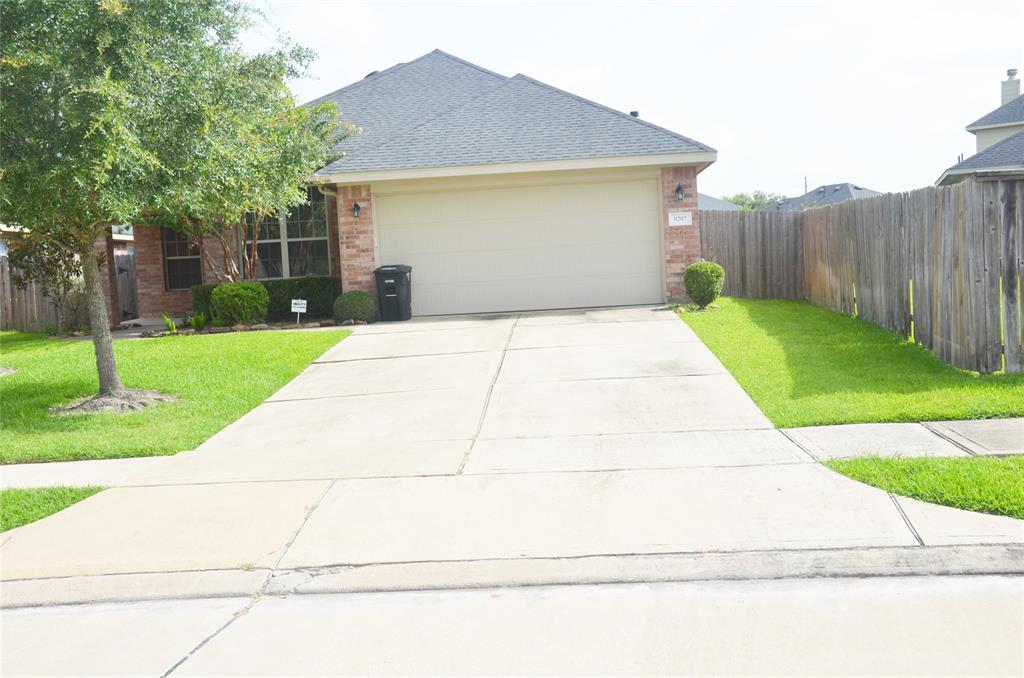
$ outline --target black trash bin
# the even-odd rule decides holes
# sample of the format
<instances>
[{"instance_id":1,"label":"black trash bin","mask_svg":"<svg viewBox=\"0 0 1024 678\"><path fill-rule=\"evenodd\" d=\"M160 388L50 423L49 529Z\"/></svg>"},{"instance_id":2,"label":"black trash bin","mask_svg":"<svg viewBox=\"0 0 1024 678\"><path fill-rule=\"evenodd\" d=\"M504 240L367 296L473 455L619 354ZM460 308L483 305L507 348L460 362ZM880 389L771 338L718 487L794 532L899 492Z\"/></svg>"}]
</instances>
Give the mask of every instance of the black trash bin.
<instances>
[{"instance_id":1,"label":"black trash bin","mask_svg":"<svg viewBox=\"0 0 1024 678\"><path fill-rule=\"evenodd\" d=\"M389 265L380 267L375 270L376 284L381 320L386 321L399 321L411 319L411 273L412 267L407 265Z\"/></svg>"}]
</instances>

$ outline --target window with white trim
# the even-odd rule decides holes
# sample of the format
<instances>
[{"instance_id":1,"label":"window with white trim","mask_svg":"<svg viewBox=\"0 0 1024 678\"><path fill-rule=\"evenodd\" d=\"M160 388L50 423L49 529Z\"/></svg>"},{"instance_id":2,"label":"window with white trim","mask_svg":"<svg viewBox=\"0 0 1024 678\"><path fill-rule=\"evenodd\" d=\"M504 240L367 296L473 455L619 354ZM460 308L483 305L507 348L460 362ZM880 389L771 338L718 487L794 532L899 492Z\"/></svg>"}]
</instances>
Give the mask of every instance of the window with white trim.
<instances>
[{"instance_id":1,"label":"window with white trim","mask_svg":"<svg viewBox=\"0 0 1024 678\"><path fill-rule=\"evenodd\" d=\"M314 187L310 187L308 197L309 203L291 208L287 214L269 216L262 222L256 244L257 254L256 279L265 279L330 275L326 205L323 194ZM246 221L246 251L251 252L255 217L248 215Z\"/></svg>"},{"instance_id":2,"label":"window with white trim","mask_svg":"<svg viewBox=\"0 0 1024 678\"><path fill-rule=\"evenodd\" d=\"M186 235L175 230L162 228L162 235L166 290L189 290L193 286L202 284L202 268L199 247Z\"/></svg>"}]
</instances>

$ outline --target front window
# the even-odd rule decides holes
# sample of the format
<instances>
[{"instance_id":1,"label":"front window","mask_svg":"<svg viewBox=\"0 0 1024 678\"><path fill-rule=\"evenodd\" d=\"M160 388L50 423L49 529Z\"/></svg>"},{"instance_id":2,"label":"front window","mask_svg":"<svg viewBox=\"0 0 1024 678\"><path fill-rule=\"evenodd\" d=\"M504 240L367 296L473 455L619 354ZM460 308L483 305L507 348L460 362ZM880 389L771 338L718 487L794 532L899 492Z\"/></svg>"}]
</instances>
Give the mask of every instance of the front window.
<instances>
[{"instance_id":1,"label":"front window","mask_svg":"<svg viewBox=\"0 0 1024 678\"><path fill-rule=\"evenodd\" d=\"M199 247L189 239L186 235L170 229L162 229L162 235L165 264L165 282L167 290L187 290L196 285L202 284L202 271Z\"/></svg>"},{"instance_id":2,"label":"front window","mask_svg":"<svg viewBox=\"0 0 1024 678\"><path fill-rule=\"evenodd\" d=\"M287 214L269 216L262 221L256 243L257 255L256 278L261 279L329 275L330 271L328 248L326 210L324 196L318 189L310 187L308 197L310 203L291 208ZM252 215L248 215L246 221L246 251L251 252L255 220Z\"/></svg>"}]
</instances>

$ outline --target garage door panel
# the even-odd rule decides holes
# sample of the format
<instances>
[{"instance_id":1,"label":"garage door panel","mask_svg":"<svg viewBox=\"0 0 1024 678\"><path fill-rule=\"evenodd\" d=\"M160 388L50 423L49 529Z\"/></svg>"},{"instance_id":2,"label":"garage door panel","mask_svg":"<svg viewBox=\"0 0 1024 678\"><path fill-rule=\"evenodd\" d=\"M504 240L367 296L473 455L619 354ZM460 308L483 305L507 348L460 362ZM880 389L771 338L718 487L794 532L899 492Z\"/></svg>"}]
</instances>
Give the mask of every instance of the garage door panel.
<instances>
[{"instance_id":1,"label":"garage door panel","mask_svg":"<svg viewBox=\"0 0 1024 678\"><path fill-rule=\"evenodd\" d=\"M470 282L490 280L527 280L538 276L537 271L551 272L551 276L580 274L577 259L585 259L594 271L612 272L616 274L648 276L652 261L656 263L660 250L658 243L614 243L606 245L590 245L583 247L541 247L499 251L479 252L480 256L466 256L462 253L420 254L395 253L395 259L413 266L417 287L425 280L439 283Z\"/></svg>"},{"instance_id":2,"label":"garage door panel","mask_svg":"<svg viewBox=\"0 0 1024 678\"><path fill-rule=\"evenodd\" d=\"M457 308L459 313L491 312L546 308L570 308L625 305L641 303L655 303L650 298L639 302L635 296L636 286L647 283L647 275L610 275L600 281L590 276L580 277L542 278L516 281L516 286L509 286L506 281L484 281L471 285L438 283L422 285L414 284L414 309ZM434 311L417 312L427 316Z\"/></svg>"},{"instance_id":3,"label":"garage door panel","mask_svg":"<svg viewBox=\"0 0 1024 678\"><path fill-rule=\"evenodd\" d=\"M607 183L571 184L521 188L410 193L383 196L382 215L390 224L419 223L425 220L443 221L474 220L488 214L499 214L522 218L547 215L558 216L577 216L582 209L595 213L622 211L627 212L637 204L651 205L651 200L658 200L657 182L645 180Z\"/></svg>"},{"instance_id":4,"label":"garage door panel","mask_svg":"<svg viewBox=\"0 0 1024 678\"><path fill-rule=\"evenodd\" d=\"M637 222L657 223L659 213L651 208L642 212L622 212L564 216L487 217L469 218L457 221L426 220L415 224L388 224L379 235L379 243L382 251L405 254L436 253L452 251L471 252L521 248L530 243L542 243L555 246L571 246L579 243L582 234L588 243L619 243L625 240L644 239L651 242L658 242L658 233L636 234Z\"/></svg>"},{"instance_id":5,"label":"garage door panel","mask_svg":"<svg viewBox=\"0 0 1024 678\"><path fill-rule=\"evenodd\" d=\"M660 200L657 180L610 183L554 185L525 188L386 194L375 196L375 213L381 263L406 264L413 266L413 312L417 315L652 303L662 299Z\"/></svg>"}]
</instances>

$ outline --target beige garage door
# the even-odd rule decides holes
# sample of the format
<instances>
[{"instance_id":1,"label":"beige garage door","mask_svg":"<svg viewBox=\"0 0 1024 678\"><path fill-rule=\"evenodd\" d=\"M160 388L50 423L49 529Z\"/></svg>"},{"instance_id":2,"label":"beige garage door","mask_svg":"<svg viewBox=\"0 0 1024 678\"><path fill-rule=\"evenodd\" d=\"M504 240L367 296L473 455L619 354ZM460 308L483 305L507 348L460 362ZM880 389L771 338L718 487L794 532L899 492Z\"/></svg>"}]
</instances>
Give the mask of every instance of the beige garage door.
<instances>
[{"instance_id":1,"label":"beige garage door","mask_svg":"<svg viewBox=\"0 0 1024 678\"><path fill-rule=\"evenodd\" d=\"M407 264L413 266L413 314L424 315L659 303L662 299L659 197L657 181L643 180L464 190L439 190L376 195L374 206L381 264Z\"/></svg>"}]
</instances>

